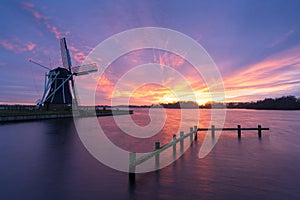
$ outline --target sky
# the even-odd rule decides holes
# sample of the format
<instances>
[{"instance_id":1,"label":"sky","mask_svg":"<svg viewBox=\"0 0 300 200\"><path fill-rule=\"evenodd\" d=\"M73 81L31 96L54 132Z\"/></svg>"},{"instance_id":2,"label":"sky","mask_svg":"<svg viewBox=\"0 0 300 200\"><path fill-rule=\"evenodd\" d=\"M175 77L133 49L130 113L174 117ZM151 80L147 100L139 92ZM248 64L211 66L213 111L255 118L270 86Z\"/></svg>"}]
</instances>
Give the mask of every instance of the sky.
<instances>
[{"instance_id":1,"label":"sky","mask_svg":"<svg viewBox=\"0 0 300 200\"><path fill-rule=\"evenodd\" d=\"M27 61L31 59L53 69L62 65L59 47L59 39L65 36L71 54L73 66L81 64L89 53L101 42L117 33L135 28L148 27L159 27L171 29L183 33L196 41L203 46L215 63L222 77L225 90L226 101L253 101L270 97L278 97L290 95L300 96L300 1L294 0L247 0L208 1L184 0L148 0L99 0L25 1L3 0L0 7L0 103L19 104L33 104L42 96L46 70ZM193 67L182 58L167 52L151 50L144 50L130 53L116 60L103 75L98 83L96 98L96 104L110 104L114 89L118 81L122 76L136 65L153 62L174 68L190 82L200 104L210 100L206 86L202 78L195 75ZM140 105L162 102L170 102L176 100L175 93L162 85L150 84L142 85L131 94L120 91L119 95L130 95L130 103ZM173 80L172 84L177 88L176 92L185 100L189 100L181 81ZM136 84L132 78L132 86Z\"/></svg>"}]
</instances>

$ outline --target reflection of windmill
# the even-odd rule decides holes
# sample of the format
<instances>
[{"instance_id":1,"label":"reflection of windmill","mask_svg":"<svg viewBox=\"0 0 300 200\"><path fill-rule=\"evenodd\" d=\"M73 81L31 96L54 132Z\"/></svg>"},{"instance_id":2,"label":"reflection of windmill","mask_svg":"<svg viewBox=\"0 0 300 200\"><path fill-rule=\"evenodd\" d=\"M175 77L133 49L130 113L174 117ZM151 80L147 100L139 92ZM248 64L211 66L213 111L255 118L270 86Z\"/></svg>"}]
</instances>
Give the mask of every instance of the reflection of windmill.
<instances>
[{"instance_id":1,"label":"reflection of windmill","mask_svg":"<svg viewBox=\"0 0 300 200\"><path fill-rule=\"evenodd\" d=\"M97 71L97 67L96 63L84 65L80 66L72 67L70 54L66 42L66 38L62 38L60 41L61 54L62 58L63 68L59 67L55 68L56 69L51 69L42 65L31 60L29 61L49 70L45 77L45 86L42 99L36 103L38 107L44 106L48 110L58 109L58 110L70 108L73 102L74 108L77 108L78 104L74 84L74 76L78 76L83 75ZM72 92L71 93L70 86L70 81L71 83ZM73 97L71 96L73 92Z\"/></svg>"}]
</instances>

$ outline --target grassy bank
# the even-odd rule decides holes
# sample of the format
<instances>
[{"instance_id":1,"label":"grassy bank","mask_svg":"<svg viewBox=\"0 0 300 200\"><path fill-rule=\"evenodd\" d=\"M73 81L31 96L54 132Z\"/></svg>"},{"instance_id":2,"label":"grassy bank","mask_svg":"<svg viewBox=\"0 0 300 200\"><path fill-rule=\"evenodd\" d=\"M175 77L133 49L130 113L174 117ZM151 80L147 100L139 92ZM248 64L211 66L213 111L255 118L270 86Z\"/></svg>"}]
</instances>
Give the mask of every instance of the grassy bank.
<instances>
[{"instance_id":1,"label":"grassy bank","mask_svg":"<svg viewBox=\"0 0 300 200\"><path fill-rule=\"evenodd\" d=\"M71 111L55 111L37 110L0 110L0 116L15 116L24 115L22 116L31 115L38 115L55 114L70 114L73 112Z\"/></svg>"}]
</instances>

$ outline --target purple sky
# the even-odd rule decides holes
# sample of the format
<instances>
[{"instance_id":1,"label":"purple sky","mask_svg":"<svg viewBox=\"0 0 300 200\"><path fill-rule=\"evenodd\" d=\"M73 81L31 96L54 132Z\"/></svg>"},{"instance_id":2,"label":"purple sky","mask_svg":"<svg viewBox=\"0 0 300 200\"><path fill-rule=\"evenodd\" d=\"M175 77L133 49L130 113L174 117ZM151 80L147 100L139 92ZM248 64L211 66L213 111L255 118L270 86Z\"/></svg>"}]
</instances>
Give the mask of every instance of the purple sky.
<instances>
[{"instance_id":1,"label":"purple sky","mask_svg":"<svg viewBox=\"0 0 300 200\"><path fill-rule=\"evenodd\" d=\"M60 37L66 37L72 57L73 65L79 65L83 59L94 47L107 38L117 33L134 28L151 26L167 28L182 32L199 42L207 51L218 66L223 78L228 100L244 101L262 99L266 97L278 97L284 95L300 95L300 1L295 0L270 1L245 1L241 0L229 1L181 1L177 0L151 1L142 0L120 1L87 1L82 0L70 1L17 1L3 0L0 7L0 103L33 103L42 96L45 70L27 61L32 59L51 68L62 66L59 49L59 41ZM108 103L104 101L98 103Z\"/></svg>"}]
</instances>

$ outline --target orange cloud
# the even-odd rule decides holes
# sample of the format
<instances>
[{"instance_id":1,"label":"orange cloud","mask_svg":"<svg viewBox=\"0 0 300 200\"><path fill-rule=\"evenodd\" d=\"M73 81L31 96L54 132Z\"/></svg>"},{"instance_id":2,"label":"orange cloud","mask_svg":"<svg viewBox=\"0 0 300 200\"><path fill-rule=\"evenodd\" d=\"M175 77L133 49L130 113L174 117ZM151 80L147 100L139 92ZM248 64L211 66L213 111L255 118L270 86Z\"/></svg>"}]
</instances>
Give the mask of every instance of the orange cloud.
<instances>
[{"instance_id":1,"label":"orange cloud","mask_svg":"<svg viewBox=\"0 0 300 200\"><path fill-rule=\"evenodd\" d=\"M232 73L228 76L223 78L225 89L226 101L247 101L256 100L277 95L277 96L288 95L287 92L291 91L300 85L300 58L297 53L300 52L300 46L283 51L272 55L252 65L244 67L237 71ZM120 91L116 91L112 98L112 93L116 83L123 73L126 73L127 65L122 66L122 73L118 72L119 67L113 68L107 70L105 76L101 78L98 87L98 91L105 95L106 100L113 98L125 99L130 96L130 103L139 105L163 102L170 102L179 100L196 100L199 104L203 104L209 101L217 101L208 89L206 84L202 78L193 67L188 65L181 57L176 56L171 56L167 53L153 55L153 60L163 66L171 66L179 72L186 80L193 90L194 94L191 95L186 85L175 78L170 74L166 74L167 78L163 81L172 87L174 94L162 86L155 84L150 84L144 85L133 92L131 89L136 88L137 81L127 82L122 87ZM136 53L136 56L132 56L138 60L134 63L140 64L143 57ZM148 74L139 74L138 79L140 79ZM162 73L164 73L164 67L161 67Z\"/></svg>"},{"instance_id":2,"label":"orange cloud","mask_svg":"<svg viewBox=\"0 0 300 200\"><path fill-rule=\"evenodd\" d=\"M176 99L176 98L169 89L157 84L149 84L142 86L133 92L130 99L130 103L133 104L140 105L144 104L145 105L149 105L161 102L165 102L167 97L167 96L171 98L167 100L173 101L170 99L173 98L171 99Z\"/></svg>"},{"instance_id":3,"label":"orange cloud","mask_svg":"<svg viewBox=\"0 0 300 200\"><path fill-rule=\"evenodd\" d=\"M189 101L190 100L199 102L201 104L211 99L210 95L207 94L208 90L200 75L190 64L185 61L185 59L179 56L168 52L162 51L146 50L146 55L139 51L135 51L128 54L116 62L106 70L105 76L100 80L98 88L99 93L105 94L105 99L111 99L113 90L115 89L117 81L131 69L142 64L149 63L155 63L160 64L161 74L164 78L161 83L163 85L167 85L172 86L173 94L167 89L162 86L155 84L148 84L141 87L133 92L136 87L137 82L141 83L144 79L149 81L150 79L146 78L148 72L141 71L135 75L136 79L133 77L132 81L125 82L116 90L114 92L113 98L123 100L131 96L131 101L141 105L144 104L150 104L162 102L171 102L181 100ZM175 73L181 74L185 79L179 80ZM174 71L167 70L164 66L172 67ZM189 91L192 87L193 92ZM174 96L175 93L178 96Z\"/></svg>"}]
</instances>

